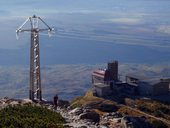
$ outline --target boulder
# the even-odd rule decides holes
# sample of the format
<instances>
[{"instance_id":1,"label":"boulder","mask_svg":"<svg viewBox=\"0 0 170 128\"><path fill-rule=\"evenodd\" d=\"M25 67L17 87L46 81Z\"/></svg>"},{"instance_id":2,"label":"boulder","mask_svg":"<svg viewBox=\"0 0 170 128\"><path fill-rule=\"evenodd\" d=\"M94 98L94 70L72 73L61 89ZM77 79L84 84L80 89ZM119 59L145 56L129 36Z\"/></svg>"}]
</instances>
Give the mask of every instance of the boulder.
<instances>
[{"instance_id":1,"label":"boulder","mask_svg":"<svg viewBox=\"0 0 170 128\"><path fill-rule=\"evenodd\" d=\"M17 101L13 101L9 104L12 106L18 105L20 103Z\"/></svg>"},{"instance_id":2,"label":"boulder","mask_svg":"<svg viewBox=\"0 0 170 128\"><path fill-rule=\"evenodd\" d=\"M68 124L64 124L64 128L74 128Z\"/></svg>"},{"instance_id":3,"label":"boulder","mask_svg":"<svg viewBox=\"0 0 170 128\"><path fill-rule=\"evenodd\" d=\"M69 112L69 114L77 115L81 115L79 114L83 113L83 109L78 107L74 109Z\"/></svg>"},{"instance_id":4,"label":"boulder","mask_svg":"<svg viewBox=\"0 0 170 128\"><path fill-rule=\"evenodd\" d=\"M150 125L149 124L144 118L131 116L126 116L121 119L121 124L123 128L129 127L138 128L150 128Z\"/></svg>"},{"instance_id":5,"label":"boulder","mask_svg":"<svg viewBox=\"0 0 170 128\"><path fill-rule=\"evenodd\" d=\"M116 108L118 107L112 104L102 104L97 108L101 111L106 112L113 112L117 111L118 108Z\"/></svg>"},{"instance_id":6,"label":"boulder","mask_svg":"<svg viewBox=\"0 0 170 128\"><path fill-rule=\"evenodd\" d=\"M101 124L100 128L110 128L108 126L102 125Z\"/></svg>"},{"instance_id":7,"label":"boulder","mask_svg":"<svg viewBox=\"0 0 170 128\"><path fill-rule=\"evenodd\" d=\"M32 100L28 99L23 99L21 102L21 104L32 104L34 102Z\"/></svg>"},{"instance_id":8,"label":"boulder","mask_svg":"<svg viewBox=\"0 0 170 128\"><path fill-rule=\"evenodd\" d=\"M91 120L93 122L99 122L100 120L100 115L97 113L93 111L89 112L86 112L79 115L79 119L84 119Z\"/></svg>"},{"instance_id":9,"label":"boulder","mask_svg":"<svg viewBox=\"0 0 170 128\"><path fill-rule=\"evenodd\" d=\"M65 108L69 106L70 105L69 101L63 100L58 100L58 106L61 107L65 107Z\"/></svg>"},{"instance_id":10,"label":"boulder","mask_svg":"<svg viewBox=\"0 0 170 128\"><path fill-rule=\"evenodd\" d=\"M83 113L90 112L91 112L91 109L83 109Z\"/></svg>"},{"instance_id":11,"label":"boulder","mask_svg":"<svg viewBox=\"0 0 170 128\"><path fill-rule=\"evenodd\" d=\"M77 128L87 128L89 127L84 125L79 127Z\"/></svg>"}]
</instances>

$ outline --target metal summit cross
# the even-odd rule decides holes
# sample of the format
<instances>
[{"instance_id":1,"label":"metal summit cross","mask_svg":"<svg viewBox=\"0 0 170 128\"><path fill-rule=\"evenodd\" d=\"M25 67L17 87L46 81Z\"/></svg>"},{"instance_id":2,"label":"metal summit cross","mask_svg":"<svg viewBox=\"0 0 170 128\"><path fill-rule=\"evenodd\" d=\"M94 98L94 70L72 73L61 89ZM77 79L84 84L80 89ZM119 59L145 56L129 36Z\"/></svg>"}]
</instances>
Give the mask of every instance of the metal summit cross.
<instances>
[{"instance_id":1,"label":"metal summit cross","mask_svg":"<svg viewBox=\"0 0 170 128\"><path fill-rule=\"evenodd\" d=\"M40 63L40 59L39 42L39 32L47 31L49 36L50 36L53 30L53 28L49 27L41 18L36 16L37 15L33 15L32 17L27 18L25 22L16 30L17 38L18 38L19 33L24 32L29 32L31 33L31 37L30 54L30 83L29 97L32 101L39 100L41 101L42 99L41 79ZM40 23L46 28L39 28ZM28 24L30 28L23 28ZM28 23L29 21L29 24Z\"/></svg>"}]
</instances>

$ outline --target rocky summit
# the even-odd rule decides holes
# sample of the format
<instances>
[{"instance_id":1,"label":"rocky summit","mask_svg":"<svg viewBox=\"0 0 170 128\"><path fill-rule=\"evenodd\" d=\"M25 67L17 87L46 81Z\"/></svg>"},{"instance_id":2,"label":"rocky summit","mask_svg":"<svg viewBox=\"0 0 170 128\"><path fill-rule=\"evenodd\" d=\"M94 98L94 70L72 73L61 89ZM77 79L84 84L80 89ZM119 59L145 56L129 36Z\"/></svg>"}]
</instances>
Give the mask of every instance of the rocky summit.
<instances>
[{"instance_id":1,"label":"rocky summit","mask_svg":"<svg viewBox=\"0 0 170 128\"><path fill-rule=\"evenodd\" d=\"M68 102L60 100L59 99L59 104L57 108L56 109L52 103L53 102L37 102L37 103L30 101L32 100L24 99L20 100L16 99L12 99L5 97L7 98L2 98L0 101L0 108L3 109L8 106L24 105L31 104L33 105L45 107L60 114L65 120L65 122L64 127L67 128L124 128L128 127L139 128L140 125L141 127L142 128L150 128L148 123L146 122L144 118L127 116L123 116L123 115L115 111L116 112L104 112L96 108L90 108L90 106L86 107L88 106L75 107L71 106L71 104L68 105Z\"/></svg>"},{"instance_id":2,"label":"rocky summit","mask_svg":"<svg viewBox=\"0 0 170 128\"><path fill-rule=\"evenodd\" d=\"M151 128L149 124L144 118L140 117L128 116L124 116L117 112L103 112L96 109L91 109L83 107L77 107L73 109L71 109L71 107L66 108L68 109L58 107L56 111L58 112L65 118L66 122L64 126L64 127L69 128L128 128L126 127L133 128Z\"/></svg>"}]
</instances>

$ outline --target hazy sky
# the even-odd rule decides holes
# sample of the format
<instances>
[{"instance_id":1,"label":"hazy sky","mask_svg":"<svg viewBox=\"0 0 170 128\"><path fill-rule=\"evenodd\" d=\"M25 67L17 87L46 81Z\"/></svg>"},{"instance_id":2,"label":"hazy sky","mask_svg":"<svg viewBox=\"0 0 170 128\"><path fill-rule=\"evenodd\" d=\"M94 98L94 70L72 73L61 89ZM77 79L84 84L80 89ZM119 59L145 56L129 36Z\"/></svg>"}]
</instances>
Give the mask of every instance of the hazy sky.
<instances>
[{"instance_id":1,"label":"hazy sky","mask_svg":"<svg viewBox=\"0 0 170 128\"><path fill-rule=\"evenodd\" d=\"M57 27L66 33L66 32L75 34L75 31L71 31L74 30L79 31L79 35L80 34L84 35L84 33L96 34L101 31L106 35L103 36L108 37L113 35L105 34L110 32L115 33L115 32L124 35L128 34L133 36L137 34L140 37L145 37L141 34L149 35L151 38L156 38L163 35L169 42L168 34L170 35L170 0L106 0L50 0L52 1L46 0L1 0L0 3L1 7L0 12L0 48L15 48L23 44L19 40L17 45L14 40L15 38L15 30L18 26L22 24L27 17L35 14L42 17L51 25L57 28Z\"/></svg>"},{"instance_id":2,"label":"hazy sky","mask_svg":"<svg viewBox=\"0 0 170 128\"><path fill-rule=\"evenodd\" d=\"M15 31L26 19L26 18L35 14L41 17L51 26L55 27L55 35L51 38L41 37L41 43L44 48L40 51L48 50L46 52L51 56L55 56L59 57L63 60L67 60L68 57L67 52L70 56L72 53L74 59L77 54L81 61L83 55L87 60L92 55L94 57L90 59L95 61L94 58L98 58L102 56L106 59L104 61L109 59L114 55L118 58L124 57L127 61L129 59L136 61L133 57L133 55L137 55L135 50L132 50L132 48L142 52L155 57L155 61L157 59L155 55L160 55L159 58L166 61L170 54L169 50L170 46L170 0L49 0L1 0L0 3L1 6L0 11L0 56L1 58L0 65L3 61L5 64L10 61L5 56L9 58L15 58L18 57L18 60L14 59L14 61L23 60L28 57L30 35L27 33L21 35L19 40L16 40L15 35ZM77 51L78 51L83 54L79 57ZM92 50L87 53L85 49ZM60 57L64 52L63 58ZM151 60L150 56L147 60ZM46 40L46 43L42 42ZM134 47L138 45L138 48ZM138 55L142 57L144 55ZM74 46L74 48L70 48ZM53 51L49 49L53 49Z\"/></svg>"}]
</instances>

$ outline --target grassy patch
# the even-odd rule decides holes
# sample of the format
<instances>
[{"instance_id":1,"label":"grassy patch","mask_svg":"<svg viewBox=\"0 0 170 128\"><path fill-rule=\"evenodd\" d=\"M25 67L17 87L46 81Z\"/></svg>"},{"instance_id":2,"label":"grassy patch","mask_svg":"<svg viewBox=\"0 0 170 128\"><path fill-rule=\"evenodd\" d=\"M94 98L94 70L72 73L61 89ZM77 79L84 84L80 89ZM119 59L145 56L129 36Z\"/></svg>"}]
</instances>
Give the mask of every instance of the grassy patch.
<instances>
[{"instance_id":1,"label":"grassy patch","mask_svg":"<svg viewBox=\"0 0 170 128\"><path fill-rule=\"evenodd\" d=\"M75 99L71 102L71 105L73 108L83 106L88 106L94 109L98 109L102 111L112 111L112 110L114 111L119 108L118 107L117 103L116 103L112 101L101 98L94 96L93 95L92 91L88 91L84 96L80 97L79 97Z\"/></svg>"},{"instance_id":2,"label":"grassy patch","mask_svg":"<svg viewBox=\"0 0 170 128\"><path fill-rule=\"evenodd\" d=\"M141 99L134 100L130 99L126 99L126 103L127 105L132 107L132 106L144 112L152 115L158 117L164 118L168 120L170 120L170 106L168 105L163 104L163 103L151 100Z\"/></svg>"},{"instance_id":3,"label":"grassy patch","mask_svg":"<svg viewBox=\"0 0 170 128\"><path fill-rule=\"evenodd\" d=\"M136 116L144 116L144 115L138 112L128 108L129 107L125 106L122 107L117 111L123 115L127 115Z\"/></svg>"},{"instance_id":4,"label":"grassy patch","mask_svg":"<svg viewBox=\"0 0 170 128\"><path fill-rule=\"evenodd\" d=\"M141 117L145 117L147 121L151 124L152 127L153 125L153 128L168 128L168 125L163 122L159 120L157 120L153 118L149 117L144 114L129 108L130 107L124 106L123 107L119 107L121 108L117 111L123 115L128 115Z\"/></svg>"},{"instance_id":5,"label":"grassy patch","mask_svg":"<svg viewBox=\"0 0 170 128\"><path fill-rule=\"evenodd\" d=\"M104 99L93 96L93 93L90 91L89 91L84 95L86 96L78 97L71 102L71 106L73 107L77 107L86 105L98 102L102 102L103 100Z\"/></svg>"}]
</instances>

